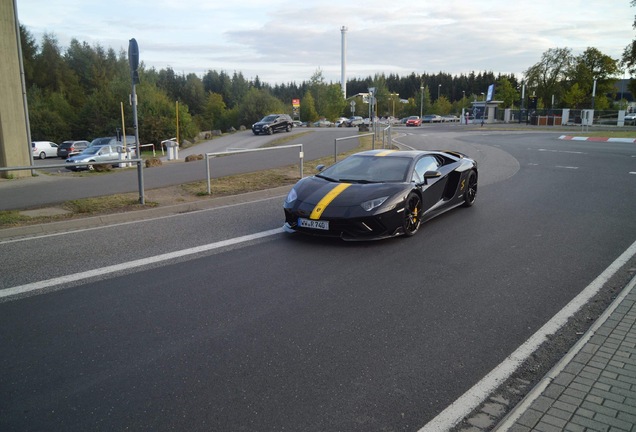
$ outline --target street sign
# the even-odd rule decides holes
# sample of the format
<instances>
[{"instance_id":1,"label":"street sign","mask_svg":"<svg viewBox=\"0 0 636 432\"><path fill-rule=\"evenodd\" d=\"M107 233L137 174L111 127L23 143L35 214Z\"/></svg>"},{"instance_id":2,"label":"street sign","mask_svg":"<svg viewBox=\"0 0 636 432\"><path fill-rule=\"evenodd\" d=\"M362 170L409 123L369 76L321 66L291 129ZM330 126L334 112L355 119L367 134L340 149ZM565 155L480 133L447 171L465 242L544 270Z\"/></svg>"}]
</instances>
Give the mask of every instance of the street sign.
<instances>
[{"instance_id":1,"label":"street sign","mask_svg":"<svg viewBox=\"0 0 636 432\"><path fill-rule=\"evenodd\" d=\"M129 64L131 70L131 74L132 80L134 84L139 84L139 77L138 73L139 61L139 50L137 42L134 38L129 40L129 46L128 50Z\"/></svg>"}]
</instances>

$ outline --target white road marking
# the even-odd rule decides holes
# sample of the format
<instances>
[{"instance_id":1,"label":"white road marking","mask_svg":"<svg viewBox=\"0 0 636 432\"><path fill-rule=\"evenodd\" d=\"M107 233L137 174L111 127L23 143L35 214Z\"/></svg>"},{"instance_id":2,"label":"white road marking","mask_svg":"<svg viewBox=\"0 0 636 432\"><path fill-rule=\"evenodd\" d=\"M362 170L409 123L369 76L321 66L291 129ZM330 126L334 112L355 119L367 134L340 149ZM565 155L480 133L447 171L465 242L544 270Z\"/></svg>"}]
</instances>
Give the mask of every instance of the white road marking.
<instances>
[{"instance_id":1,"label":"white road marking","mask_svg":"<svg viewBox=\"0 0 636 432\"><path fill-rule=\"evenodd\" d=\"M0 299L12 296L40 290L67 283L79 281L94 277L139 267L151 264L167 261L186 256L209 251L245 242L278 234L283 232L282 228L278 228L270 230L199 246L132 261L59 277L4 289L0 291Z\"/></svg>"},{"instance_id":2,"label":"white road marking","mask_svg":"<svg viewBox=\"0 0 636 432\"><path fill-rule=\"evenodd\" d=\"M571 169L577 169L580 167L568 166L556 166L556 168Z\"/></svg>"},{"instance_id":3,"label":"white road marking","mask_svg":"<svg viewBox=\"0 0 636 432\"><path fill-rule=\"evenodd\" d=\"M539 152L548 152L559 153L578 154L587 154L587 153L576 151L567 151L561 150L543 149L538 149Z\"/></svg>"},{"instance_id":4,"label":"white road marking","mask_svg":"<svg viewBox=\"0 0 636 432\"><path fill-rule=\"evenodd\" d=\"M476 384L432 420L419 430L419 432L436 432L448 430L456 425L472 412L476 408L495 390L508 379L543 342L547 341L549 336L556 333L568 320L572 316L594 296L614 274L636 254L636 241L624 252L604 271L579 294L516 350Z\"/></svg>"}]
</instances>

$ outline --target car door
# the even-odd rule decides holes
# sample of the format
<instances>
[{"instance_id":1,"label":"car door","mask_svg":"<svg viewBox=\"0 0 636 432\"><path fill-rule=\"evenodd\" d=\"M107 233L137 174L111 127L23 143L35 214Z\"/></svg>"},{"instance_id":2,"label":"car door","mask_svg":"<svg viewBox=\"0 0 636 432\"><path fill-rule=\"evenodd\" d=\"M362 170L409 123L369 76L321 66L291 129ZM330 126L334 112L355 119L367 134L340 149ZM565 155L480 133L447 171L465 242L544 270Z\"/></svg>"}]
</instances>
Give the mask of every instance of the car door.
<instances>
[{"instance_id":1,"label":"car door","mask_svg":"<svg viewBox=\"0 0 636 432\"><path fill-rule=\"evenodd\" d=\"M447 177L442 170L441 162L434 155L427 155L422 157L417 161L414 169L416 181L421 184L423 206L422 211L426 212L435 207L442 199L445 188ZM426 172L439 172L440 175L436 177L425 177Z\"/></svg>"},{"instance_id":2,"label":"car door","mask_svg":"<svg viewBox=\"0 0 636 432\"><path fill-rule=\"evenodd\" d=\"M112 156L112 147L109 145L104 145L99 151L96 156L96 160L99 161L108 161L113 159Z\"/></svg>"},{"instance_id":3,"label":"car door","mask_svg":"<svg viewBox=\"0 0 636 432\"><path fill-rule=\"evenodd\" d=\"M57 155L57 144L50 142L45 144L45 152L47 157L56 157Z\"/></svg>"}]
</instances>

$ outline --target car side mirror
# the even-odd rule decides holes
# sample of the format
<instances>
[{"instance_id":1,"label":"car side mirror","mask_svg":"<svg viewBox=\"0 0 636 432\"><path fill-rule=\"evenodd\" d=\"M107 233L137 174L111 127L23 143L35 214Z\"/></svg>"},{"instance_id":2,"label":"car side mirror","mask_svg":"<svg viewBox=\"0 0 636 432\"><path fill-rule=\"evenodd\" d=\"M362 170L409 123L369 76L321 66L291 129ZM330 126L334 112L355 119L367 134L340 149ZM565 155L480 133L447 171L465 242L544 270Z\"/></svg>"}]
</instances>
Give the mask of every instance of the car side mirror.
<instances>
[{"instance_id":1,"label":"car side mirror","mask_svg":"<svg viewBox=\"0 0 636 432\"><path fill-rule=\"evenodd\" d=\"M320 164L316 166L316 170L319 172L323 171L325 169L325 165L324 164Z\"/></svg>"},{"instance_id":2,"label":"car side mirror","mask_svg":"<svg viewBox=\"0 0 636 432\"><path fill-rule=\"evenodd\" d=\"M432 171L426 171L424 174L424 181L418 184L419 186L424 185L426 185L428 183L427 179L437 178L441 177L441 173L439 171L435 171L431 170Z\"/></svg>"},{"instance_id":3,"label":"car side mirror","mask_svg":"<svg viewBox=\"0 0 636 432\"><path fill-rule=\"evenodd\" d=\"M438 171L427 171L426 173L425 171L424 178L427 179L432 178L436 178L441 177L441 173Z\"/></svg>"}]
</instances>

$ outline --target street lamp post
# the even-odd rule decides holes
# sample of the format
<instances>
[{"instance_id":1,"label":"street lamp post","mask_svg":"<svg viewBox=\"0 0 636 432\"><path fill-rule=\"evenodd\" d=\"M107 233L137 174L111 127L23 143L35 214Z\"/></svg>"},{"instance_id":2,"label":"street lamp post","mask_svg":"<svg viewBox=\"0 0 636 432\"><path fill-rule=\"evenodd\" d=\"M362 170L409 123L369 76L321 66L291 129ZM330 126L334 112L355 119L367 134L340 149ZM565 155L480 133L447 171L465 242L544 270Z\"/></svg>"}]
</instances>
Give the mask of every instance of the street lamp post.
<instances>
[{"instance_id":1,"label":"street lamp post","mask_svg":"<svg viewBox=\"0 0 636 432\"><path fill-rule=\"evenodd\" d=\"M424 88L422 85L420 88L420 119L422 118L423 112L423 92Z\"/></svg>"},{"instance_id":2,"label":"street lamp post","mask_svg":"<svg viewBox=\"0 0 636 432\"><path fill-rule=\"evenodd\" d=\"M438 84L438 93L437 98L439 101L440 96L441 84Z\"/></svg>"}]
</instances>

